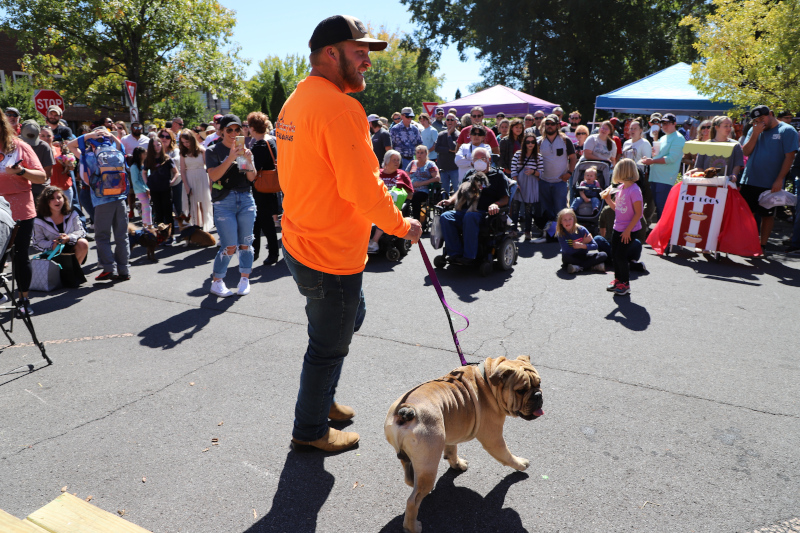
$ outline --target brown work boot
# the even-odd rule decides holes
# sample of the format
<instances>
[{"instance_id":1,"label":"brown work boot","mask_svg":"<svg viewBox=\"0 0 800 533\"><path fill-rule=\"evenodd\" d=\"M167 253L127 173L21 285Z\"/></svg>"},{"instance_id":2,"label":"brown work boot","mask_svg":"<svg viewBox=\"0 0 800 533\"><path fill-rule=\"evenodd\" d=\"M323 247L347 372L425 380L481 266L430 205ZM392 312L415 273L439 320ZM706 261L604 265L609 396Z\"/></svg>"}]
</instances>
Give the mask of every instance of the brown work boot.
<instances>
[{"instance_id":1,"label":"brown work boot","mask_svg":"<svg viewBox=\"0 0 800 533\"><path fill-rule=\"evenodd\" d=\"M343 405L333 402L329 411L328 418L331 420L339 422L350 420L354 417L354 411L351 407Z\"/></svg>"},{"instance_id":2,"label":"brown work boot","mask_svg":"<svg viewBox=\"0 0 800 533\"><path fill-rule=\"evenodd\" d=\"M357 433L340 431L333 428L329 428L328 433L321 438L314 441L302 441L292 438L292 446L294 450L303 452L319 450L327 452L338 452L346 450L354 446L358 443L360 437Z\"/></svg>"}]
</instances>

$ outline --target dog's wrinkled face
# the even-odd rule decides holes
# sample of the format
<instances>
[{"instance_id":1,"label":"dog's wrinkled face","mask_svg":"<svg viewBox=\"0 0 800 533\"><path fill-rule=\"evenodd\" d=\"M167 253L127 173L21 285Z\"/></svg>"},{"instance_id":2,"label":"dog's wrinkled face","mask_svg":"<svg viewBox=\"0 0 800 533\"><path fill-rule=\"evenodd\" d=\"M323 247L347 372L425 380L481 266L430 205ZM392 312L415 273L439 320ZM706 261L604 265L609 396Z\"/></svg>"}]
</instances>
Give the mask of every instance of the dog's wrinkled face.
<instances>
[{"instance_id":1,"label":"dog's wrinkled face","mask_svg":"<svg viewBox=\"0 0 800 533\"><path fill-rule=\"evenodd\" d=\"M491 371L487 360L487 378L498 402L508 415L522 418L526 420L533 420L543 415L542 407L543 401L540 386L541 381L537 371L530 363L530 357L522 355L515 360L508 360L504 356L491 360Z\"/></svg>"}]
</instances>

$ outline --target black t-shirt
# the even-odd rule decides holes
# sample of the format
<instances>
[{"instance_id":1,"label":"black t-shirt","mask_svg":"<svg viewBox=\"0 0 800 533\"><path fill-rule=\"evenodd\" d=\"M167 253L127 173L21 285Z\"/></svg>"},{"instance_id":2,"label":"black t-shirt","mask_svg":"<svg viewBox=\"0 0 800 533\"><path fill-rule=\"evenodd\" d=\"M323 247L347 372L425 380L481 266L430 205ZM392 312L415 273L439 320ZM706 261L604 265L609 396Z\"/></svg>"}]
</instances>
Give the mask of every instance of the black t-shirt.
<instances>
[{"instance_id":1,"label":"black t-shirt","mask_svg":"<svg viewBox=\"0 0 800 533\"><path fill-rule=\"evenodd\" d=\"M274 154L277 159L277 147L274 137L269 137L258 141L254 141L250 149L253 154L255 168L257 171L264 170L276 170L276 163L273 159L272 154ZM269 143L269 148L266 144ZM272 152L269 151L271 147Z\"/></svg>"},{"instance_id":2,"label":"black t-shirt","mask_svg":"<svg viewBox=\"0 0 800 533\"><path fill-rule=\"evenodd\" d=\"M152 169L148 168L148 172L147 185L150 190L157 192L164 192L170 190L170 182L172 179L172 173L171 171L174 165L172 160L168 158L167 160L160 164L158 164Z\"/></svg>"},{"instance_id":3,"label":"black t-shirt","mask_svg":"<svg viewBox=\"0 0 800 533\"><path fill-rule=\"evenodd\" d=\"M482 189L479 198L477 206L477 211L488 211L489 206L494 203L509 195L508 183L503 173L494 168L490 168L485 173L489 181L489 186ZM467 181L475 171L471 169L465 176L464 181Z\"/></svg>"},{"instance_id":4,"label":"black t-shirt","mask_svg":"<svg viewBox=\"0 0 800 533\"><path fill-rule=\"evenodd\" d=\"M381 166L383 165L383 159L387 150L386 151L386 146L392 146L391 137L390 133L382 128L377 132L372 135L373 150Z\"/></svg>"},{"instance_id":5,"label":"black t-shirt","mask_svg":"<svg viewBox=\"0 0 800 533\"><path fill-rule=\"evenodd\" d=\"M53 129L54 141L67 141L75 139L75 136L72 131L68 126L60 125Z\"/></svg>"},{"instance_id":6,"label":"black t-shirt","mask_svg":"<svg viewBox=\"0 0 800 533\"><path fill-rule=\"evenodd\" d=\"M452 134L448 134L447 129L439 133L434 149L437 153L437 158L436 163L439 170L450 171L459 169L455 163L455 153L451 151L457 149L457 141L459 134L459 130L454 130Z\"/></svg>"},{"instance_id":7,"label":"black t-shirt","mask_svg":"<svg viewBox=\"0 0 800 533\"><path fill-rule=\"evenodd\" d=\"M238 192L249 192L251 183L247 178L245 173L240 171L236 162L234 161L222 177L222 178L212 185L212 200L220 200L226 197L230 190ZM223 142L218 142L208 148L206 152L206 166L208 170L220 166L228 156L230 149L225 146Z\"/></svg>"}]
</instances>

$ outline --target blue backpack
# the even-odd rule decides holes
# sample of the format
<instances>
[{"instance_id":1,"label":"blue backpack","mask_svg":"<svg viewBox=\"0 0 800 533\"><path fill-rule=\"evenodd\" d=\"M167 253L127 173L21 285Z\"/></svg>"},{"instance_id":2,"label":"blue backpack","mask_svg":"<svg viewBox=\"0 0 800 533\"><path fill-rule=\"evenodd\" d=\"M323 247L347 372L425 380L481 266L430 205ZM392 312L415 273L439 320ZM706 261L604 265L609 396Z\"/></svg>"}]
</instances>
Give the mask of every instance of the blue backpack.
<instances>
[{"instance_id":1,"label":"blue backpack","mask_svg":"<svg viewBox=\"0 0 800 533\"><path fill-rule=\"evenodd\" d=\"M113 140L107 138L99 139L89 139L89 143L94 147L94 151L87 151L83 135L79 139L79 147L82 153L83 163L89 176L89 184L95 196L100 198L127 194L127 183L124 154L119 150Z\"/></svg>"}]
</instances>

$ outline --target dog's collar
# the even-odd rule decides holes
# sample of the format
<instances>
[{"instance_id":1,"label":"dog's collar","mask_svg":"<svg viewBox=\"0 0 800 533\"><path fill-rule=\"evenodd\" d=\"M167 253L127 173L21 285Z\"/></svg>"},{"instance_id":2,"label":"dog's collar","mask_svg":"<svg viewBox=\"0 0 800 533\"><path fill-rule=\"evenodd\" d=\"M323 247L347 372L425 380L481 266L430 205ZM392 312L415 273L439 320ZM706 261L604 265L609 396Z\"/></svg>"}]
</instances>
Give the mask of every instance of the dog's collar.
<instances>
[{"instance_id":1,"label":"dog's collar","mask_svg":"<svg viewBox=\"0 0 800 533\"><path fill-rule=\"evenodd\" d=\"M479 363L478 368L478 370L485 381L487 381L485 370L485 360L483 360Z\"/></svg>"}]
</instances>

